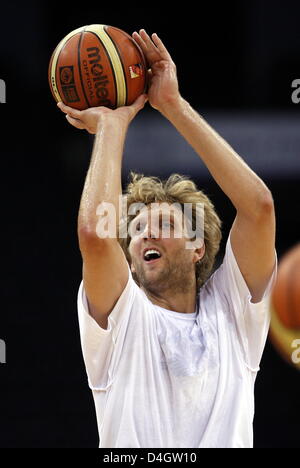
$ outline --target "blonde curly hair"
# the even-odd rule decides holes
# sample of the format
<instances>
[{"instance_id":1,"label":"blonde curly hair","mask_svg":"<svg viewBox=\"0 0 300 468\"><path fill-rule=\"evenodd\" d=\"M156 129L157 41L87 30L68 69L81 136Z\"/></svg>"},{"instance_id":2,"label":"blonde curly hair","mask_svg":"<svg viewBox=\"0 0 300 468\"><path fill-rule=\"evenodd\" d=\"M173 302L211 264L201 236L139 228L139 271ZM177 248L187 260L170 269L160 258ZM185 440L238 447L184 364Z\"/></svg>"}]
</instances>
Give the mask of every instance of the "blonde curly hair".
<instances>
[{"instance_id":1,"label":"blonde curly hair","mask_svg":"<svg viewBox=\"0 0 300 468\"><path fill-rule=\"evenodd\" d=\"M152 176L146 176L130 171L130 181L123 196L126 204L125 208L127 214L131 204L136 203L142 203L147 206L153 203L166 202L170 204L178 203L183 207L186 202L192 204L192 218L194 224L196 219L196 203L202 203L204 207L204 233L205 253L201 261L196 264L195 271L197 292L210 276L219 248L222 235L221 232L221 221L216 212L214 206L207 196L200 190L196 187L195 183L186 176L175 173L165 180ZM119 235L118 240L125 254L127 260L130 265L132 261L129 251L130 237L122 238ZM128 215L126 220L127 228L136 215ZM138 285L140 284L134 272L133 277Z\"/></svg>"}]
</instances>

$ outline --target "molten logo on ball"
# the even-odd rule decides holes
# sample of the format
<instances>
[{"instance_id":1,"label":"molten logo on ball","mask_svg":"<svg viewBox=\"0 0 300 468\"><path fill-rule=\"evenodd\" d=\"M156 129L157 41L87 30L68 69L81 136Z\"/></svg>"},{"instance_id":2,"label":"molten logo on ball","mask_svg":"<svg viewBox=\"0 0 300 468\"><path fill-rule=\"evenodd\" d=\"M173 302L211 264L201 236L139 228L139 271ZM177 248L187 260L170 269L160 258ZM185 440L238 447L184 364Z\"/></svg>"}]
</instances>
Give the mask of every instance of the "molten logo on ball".
<instances>
[{"instance_id":1,"label":"molten logo on ball","mask_svg":"<svg viewBox=\"0 0 300 468\"><path fill-rule=\"evenodd\" d=\"M100 64L101 58L99 51L99 48L95 47L87 48L89 63L91 65L91 71L93 78L94 85L96 89L96 94L100 101L99 105L110 107L112 102L108 98L109 93L106 87L109 83L107 75L104 75L103 66Z\"/></svg>"}]
</instances>

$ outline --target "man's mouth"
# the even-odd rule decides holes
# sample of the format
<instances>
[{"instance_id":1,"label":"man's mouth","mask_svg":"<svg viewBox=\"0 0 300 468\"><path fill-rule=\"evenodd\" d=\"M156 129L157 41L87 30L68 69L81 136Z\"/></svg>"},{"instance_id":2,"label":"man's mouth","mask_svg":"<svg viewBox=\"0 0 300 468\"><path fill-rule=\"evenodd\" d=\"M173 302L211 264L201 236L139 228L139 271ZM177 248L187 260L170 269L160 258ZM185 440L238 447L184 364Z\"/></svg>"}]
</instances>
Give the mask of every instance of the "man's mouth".
<instances>
[{"instance_id":1,"label":"man's mouth","mask_svg":"<svg viewBox=\"0 0 300 468\"><path fill-rule=\"evenodd\" d=\"M143 253L143 257L144 261L148 264L156 262L160 259L162 255L161 254L158 249L153 249L147 248L149 249L145 249Z\"/></svg>"}]
</instances>

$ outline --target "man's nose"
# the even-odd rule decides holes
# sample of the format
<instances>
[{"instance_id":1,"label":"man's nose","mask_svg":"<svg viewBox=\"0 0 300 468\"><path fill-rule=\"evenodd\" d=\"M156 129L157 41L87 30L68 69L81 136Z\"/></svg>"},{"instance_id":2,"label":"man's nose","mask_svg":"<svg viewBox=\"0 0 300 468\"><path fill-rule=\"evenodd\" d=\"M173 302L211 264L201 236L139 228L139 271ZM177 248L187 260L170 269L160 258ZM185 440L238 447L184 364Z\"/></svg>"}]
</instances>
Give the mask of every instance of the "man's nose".
<instances>
[{"instance_id":1,"label":"man's nose","mask_svg":"<svg viewBox=\"0 0 300 468\"><path fill-rule=\"evenodd\" d=\"M151 226L151 224L147 224L145 227L143 234L142 232L142 237L145 238L153 238L151 239L159 238L160 234L159 229L160 228L153 223Z\"/></svg>"}]
</instances>

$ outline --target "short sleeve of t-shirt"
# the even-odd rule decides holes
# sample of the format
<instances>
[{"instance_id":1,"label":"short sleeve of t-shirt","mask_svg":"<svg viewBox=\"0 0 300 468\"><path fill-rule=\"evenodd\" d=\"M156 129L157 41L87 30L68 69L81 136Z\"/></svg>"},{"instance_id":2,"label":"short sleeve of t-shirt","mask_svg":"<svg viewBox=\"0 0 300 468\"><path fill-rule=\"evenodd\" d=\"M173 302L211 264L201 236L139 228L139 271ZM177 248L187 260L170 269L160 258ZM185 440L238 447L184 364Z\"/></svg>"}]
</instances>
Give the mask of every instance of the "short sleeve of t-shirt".
<instances>
[{"instance_id":1,"label":"short sleeve of t-shirt","mask_svg":"<svg viewBox=\"0 0 300 468\"><path fill-rule=\"evenodd\" d=\"M244 361L247 366L251 371L255 372L259 370L259 365L268 334L270 319L269 306L272 289L275 282L277 270L277 258L275 250L274 253L275 265L267 286L261 300L256 303L251 302L251 294L240 270L232 249L230 234L226 245L225 256L221 265L211 278L214 290L218 292L228 315L227 320L234 323L234 333L240 343Z\"/></svg>"},{"instance_id":2,"label":"short sleeve of t-shirt","mask_svg":"<svg viewBox=\"0 0 300 468\"><path fill-rule=\"evenodd\" d=\"M129 274L128 282L108 318L108 325L107 329L101 328L89 313L88 303L82 280L79 288L78 295L78 312L81 344L90 388L93 390L106 391L112 383L117 366L121 355L126 333L127 326L131 315L136 294L140 293L139 289L134 281L128 264Z\"/></svg>"}]
</instances>

